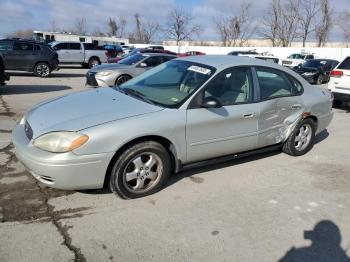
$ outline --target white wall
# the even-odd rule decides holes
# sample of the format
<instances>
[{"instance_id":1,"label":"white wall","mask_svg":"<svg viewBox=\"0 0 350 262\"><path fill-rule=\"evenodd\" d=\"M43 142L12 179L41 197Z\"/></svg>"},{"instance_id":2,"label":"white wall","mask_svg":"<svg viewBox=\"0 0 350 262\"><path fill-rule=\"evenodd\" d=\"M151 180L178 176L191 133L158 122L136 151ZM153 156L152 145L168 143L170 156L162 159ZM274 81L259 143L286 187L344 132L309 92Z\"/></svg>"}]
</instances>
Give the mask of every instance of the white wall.
<instances>
[{"instance_id":1,"label":"white wall","mask_svg":"<svg viewBox=\"0 0 350 262\"><path fill-rule=\"evenodd\" d=\"M189 51L199 51L203 52L207 54L226 54L232 51L239 50L251 50L255 49L259 53L268 52L279 58L285 58L293 53L300 53L303 49L307 52L314 53L316 58L335 59L339 61L343 60L346 56L350 56L350 48L308 48L302 49L304 48L286 47L224 47L202 46L180 46L180 51L181 53ZM165 46L166 49L174 52L178 52L178 46Z\"/></svg>"}]
</instances>

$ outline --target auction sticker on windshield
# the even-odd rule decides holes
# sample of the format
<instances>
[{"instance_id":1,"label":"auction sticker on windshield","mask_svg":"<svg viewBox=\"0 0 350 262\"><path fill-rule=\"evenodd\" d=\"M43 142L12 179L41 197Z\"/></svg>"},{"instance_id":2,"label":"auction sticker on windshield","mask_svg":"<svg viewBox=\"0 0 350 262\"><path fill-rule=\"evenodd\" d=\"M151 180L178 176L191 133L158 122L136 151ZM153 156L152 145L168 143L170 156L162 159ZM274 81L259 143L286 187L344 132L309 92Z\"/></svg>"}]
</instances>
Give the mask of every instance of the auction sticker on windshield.
<instances>
[{"instance_id":1,"label":"auction sticker on windshield","mask_svg":"<svg viewBox=\"0 0 350 262\"><path fill-rule=\"evenodd\" d=\"M201 67L193 65L189 67L188 70L196 72L203 74L210 74L211 70L206 68Z\"/></svg>"}]
</instances>

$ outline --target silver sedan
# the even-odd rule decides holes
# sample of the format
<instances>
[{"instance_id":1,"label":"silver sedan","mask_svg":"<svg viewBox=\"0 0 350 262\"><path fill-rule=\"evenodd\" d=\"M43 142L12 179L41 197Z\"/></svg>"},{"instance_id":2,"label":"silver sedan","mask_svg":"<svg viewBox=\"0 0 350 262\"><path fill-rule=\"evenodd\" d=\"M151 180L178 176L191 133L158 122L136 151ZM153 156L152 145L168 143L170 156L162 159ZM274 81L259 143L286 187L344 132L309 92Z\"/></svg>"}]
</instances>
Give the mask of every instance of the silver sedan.
<instances>
[{"instance_id":1,"label":"silver sedan","mask_svg":"<svg viewBox=\"0 0 350 262\"><path fill-rule=\"evenodd\" d=\"M107 185L122 198L135 198L145 196L155 192L165 185L170 174L178 172L186 165L200 161L241 156L259 151L281 148L285 153L294 156L300 156L306 153L313 147L316 135L328 126L333 117L331 92L323 88L310 86L302 77L290 70L276 64L245 57L221 56L197 56L172 60L156 67L118 87L96 89L68 95L40 103L28 112L13 130L12 137L17 156L36 179L49 186L62 189L89 189L100 188Z\"/></svg>"},{"instance_id":2,"label":"silver sedan","mask_svg":"<svg viewBox=\"0 0 350 262\"><path fill-rule=\"evenodd\" d=\"M159 53L148 53L142 54L137 52L136 54L129 56L114 64L104 64L94 67L87 72L86 77L86 84L92 86L103 86L101 87L120 85L125 82L131 79L160 64L171 60L177 57L176 56L167 54Z\"/></svg>"}]
</instances>

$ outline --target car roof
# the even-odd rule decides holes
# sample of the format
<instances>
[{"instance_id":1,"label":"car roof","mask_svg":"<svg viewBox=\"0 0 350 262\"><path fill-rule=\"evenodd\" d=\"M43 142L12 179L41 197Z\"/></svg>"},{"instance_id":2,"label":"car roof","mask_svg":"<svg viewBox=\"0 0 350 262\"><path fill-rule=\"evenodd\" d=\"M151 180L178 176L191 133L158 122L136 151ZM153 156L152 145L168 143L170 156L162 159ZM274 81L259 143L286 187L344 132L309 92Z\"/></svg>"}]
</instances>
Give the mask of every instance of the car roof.
<instances>
[{"instance_id":1,"label":"car roof","mask_svg":"<svg viewBox=\"0 0 350 262\"><path fill-rule=\"evenodd\" d=\"M140 54L138 55L149 56L165 56L176 57L178 56L166 53L136 53L133 55Z\"/></svg>"},{"instance_id":2,"label":"car roof","mask_svg":"<svg viewBox=\"0 0 350 262\"><path fill-rule=\"evenodd\" d=\"M252 66L267 66L285 70L285 67L278 65L275 63L268 62L264 60L255 59L250 57L243 56L221 55L206 55L202 56L195 56L183 57L176 59L179 60L187 61L191 62L204 64L215 67L215 68L220 69L227 68L227 67L243 65Z\"/></svg>"}]
</instances>

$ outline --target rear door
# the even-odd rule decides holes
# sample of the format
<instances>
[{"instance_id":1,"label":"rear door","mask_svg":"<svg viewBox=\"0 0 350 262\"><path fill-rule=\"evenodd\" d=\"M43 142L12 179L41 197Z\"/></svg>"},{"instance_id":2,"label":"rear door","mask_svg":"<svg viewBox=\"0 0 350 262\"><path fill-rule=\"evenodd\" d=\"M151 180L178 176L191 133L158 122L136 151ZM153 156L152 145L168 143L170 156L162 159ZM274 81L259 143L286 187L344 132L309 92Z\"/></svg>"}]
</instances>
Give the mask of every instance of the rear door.
<instances>
[{"instance_id":1,"label":"rear door","mask_svg":"<svg viewBox=\"0 0 350 262\"><path fill-rule=\"evenodd\" d=\"M258 126L258 148L280 143L285 139L284 135L289 125L299 118L302 114L305 107L301 95L303 92L302 86L298 81L288 74L282 71L265 67L255 67L260 96Z\"/></svg>"}]
</instances>

